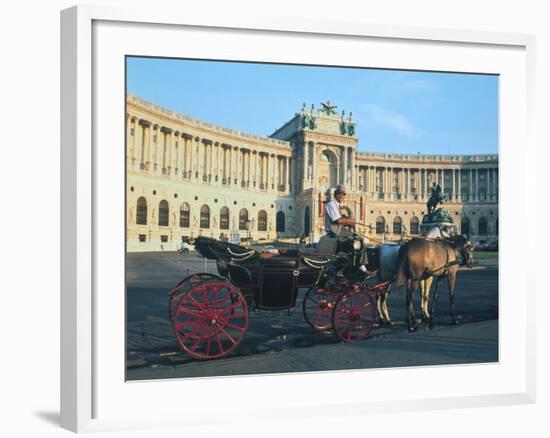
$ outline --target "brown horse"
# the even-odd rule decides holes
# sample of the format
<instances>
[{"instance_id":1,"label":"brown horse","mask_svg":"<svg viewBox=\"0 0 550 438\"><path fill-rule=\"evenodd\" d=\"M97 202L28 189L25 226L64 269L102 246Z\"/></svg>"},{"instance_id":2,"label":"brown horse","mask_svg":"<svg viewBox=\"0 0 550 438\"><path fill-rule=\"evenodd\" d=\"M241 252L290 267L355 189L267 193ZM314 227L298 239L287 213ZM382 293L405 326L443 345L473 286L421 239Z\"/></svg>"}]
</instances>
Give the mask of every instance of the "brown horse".
<instances>
[{"instance_id":1,"label":"brown horse","mask_svg":"<svg viewBox=\"0 0 550 438\"><path fill-rule=\"evenodd\" d=\"M407 322L409 331L416 331L416 321L413 308L412 297L418 286L420 281L433 276L437 278L434 299L431 305L429 320L430 327L434 327L435 319L435 309L439 295L441 277L447 277L449 289L450 305L450 311L454 324L458 323L454 309L454 300L457 270L460 263L465 263L470 268L473 260L472 256L473 252L472 246L464 234L443 239L434 239L434 240L415 238L403 245L399 250L397 280L397 287L403 287L408 286L406 297Z\"/></svg>"}]
</instances>

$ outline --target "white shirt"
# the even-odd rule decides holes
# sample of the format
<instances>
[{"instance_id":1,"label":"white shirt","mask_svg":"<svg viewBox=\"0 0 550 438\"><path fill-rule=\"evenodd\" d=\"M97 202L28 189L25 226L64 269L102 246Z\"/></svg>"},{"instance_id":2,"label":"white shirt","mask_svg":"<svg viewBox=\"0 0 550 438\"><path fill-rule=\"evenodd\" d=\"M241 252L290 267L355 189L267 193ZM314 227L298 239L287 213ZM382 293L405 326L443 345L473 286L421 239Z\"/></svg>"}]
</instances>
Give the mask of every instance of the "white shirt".
<instances>
[{"instance_id":1,"label":"white shirt","mask_svg":"<svg viewBox=\"0 0 550 438\"><path fill-rule=\"evenodd\" d=\"M335 198L326 204L325 209L325 231L328 233L333 231L332 224L333 226L334 222L342 217L340 213L340 205Z\"/></svg>"}]
</instances>

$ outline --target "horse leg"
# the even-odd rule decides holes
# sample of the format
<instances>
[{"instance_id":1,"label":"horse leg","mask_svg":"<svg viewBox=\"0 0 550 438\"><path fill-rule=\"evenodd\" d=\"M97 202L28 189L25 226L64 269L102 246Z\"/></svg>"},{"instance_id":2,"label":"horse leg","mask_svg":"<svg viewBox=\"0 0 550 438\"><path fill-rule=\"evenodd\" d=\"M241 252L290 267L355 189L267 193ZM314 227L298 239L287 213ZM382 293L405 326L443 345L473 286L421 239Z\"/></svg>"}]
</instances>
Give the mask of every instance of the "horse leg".
<instances>
[{"instance_id":1,"label":"horse leg","mask_svg":"<svg viewBox=\"0 0 550 438\"><path fill-rule=\"evenodd\" d=\"M382 297L380 293L376 293L376 301L377 319L378 325L383 326L384 324L384 319L382 305Z\"/></svg>"},{"instance_id":2,"label":"horse leg","mask_svg":"<svg viewBox=\"0 0 550 438\"><path fill-rule=\"evenodd\" d=\"M449 297L450 299L450 311L452 320L454 324L458 324L459 322L455 314L454 298L455 296L456 276L456 272L450 272L448 276Z\"/></svg>"},{"instance_id":3,"label":"horse leg","mask_svg":"<svg viewBox=\"0 0 550 438\"><path fill-rule=\"evenodd\" d=\"M434 277L429 277L426 279L421 281L421 302L422 318L422 322L425 323L429 321L430 314L428 310L429 304L430 289Z\"/></svg>"},{"instance_id":4,"label":"horse leg","mask_svg":"<svg viewBox=\"0 0 550 438\"><path fill-rule=\"evenodd\" d=\"M386 326L392 326L392 322L389 313L387 305L389 291L387 290L381 294L382 308L382 312L384 316L384 321Z\"/></svg>"},{"instance_id":5,"label":"horse leg","mask_svg":"<svg viewBox=\"0 0 550 438\"><path fill-rule=\"evenodd\" d=\"M430 312L429 323L429 327L432 328L435 326L435 309L439 296L440 289L441 277L438 276L436 280L434 299L431 306Z\"/></svg>"},{"instance_id":6,"label":"horse leg","mask_svg":"<svg viewBox=\"0 0 550 438\"><path fill-rule=\"evenodd\" d=\"M414 332L417 330L416 321L414 313L412 298L414 292L418 286L419 280L411 280L409 286L407 290L406 300L407 314L407 320L408 328L409 332Z\"/></svg>"}]
</instances>

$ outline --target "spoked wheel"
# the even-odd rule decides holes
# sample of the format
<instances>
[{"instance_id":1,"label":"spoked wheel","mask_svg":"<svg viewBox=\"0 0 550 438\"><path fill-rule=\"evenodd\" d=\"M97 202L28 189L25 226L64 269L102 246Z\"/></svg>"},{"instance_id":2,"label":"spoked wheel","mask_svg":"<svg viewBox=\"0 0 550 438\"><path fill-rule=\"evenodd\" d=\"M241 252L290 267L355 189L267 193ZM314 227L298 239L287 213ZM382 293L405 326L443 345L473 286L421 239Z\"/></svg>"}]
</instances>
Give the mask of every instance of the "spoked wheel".
<instances>
[{"instance_id":1,"label":"spoked wheel","mask_svg":"<svg viewBox=\"0 0 550 438\"><path fill-rule=\"evenodd\" d=\"M169 292L169 298L168 313L171 321L173 318L174 312L177 305L177 300L184 294L188 292L202 282L212 280L222 280L222 278L214 274L206 273L196 273L186 277L178 283L176 287Z\"/></svg>"},{"instance_id":2,"label":"spoked wheel","mask_svg":"<svg viewBox=\"0 0 550 438\"><path fill-rule=\"evenodd\" d=\"M303 301L303 314L306 321L310 326L317 330L329 330L332 326L332 314L338 295L326 288L319 288L315 287L308 290Z\"/></svg>"},{"instance_id":3,"label":"spoked wheel","mask_svg":"<svg viewBox=\"0 0 550 438\"><path fill-rule=\"evenodd\" d=\"M245 300L238 288L225 281L212 280L203 282L185 294L180 296L176 301L173 323L173 330L181 348L196 359L214 359L224 357L235 349L241 342L248 328L248 308Z\"/></svg>"},{"instance_id":4,"label":"spoked wheel","mask_svg":"<svg viewBox=\"0 0 550 438\"><path fill-rule=\"evenodd\" d=\"M346 342L358 341L367 338L373 327L375 319L375 300L371 295L360 290L355 290L340 296L336 302L332 317L332 322L335 334L342 340Z\"/></svg>"}]
</instances>

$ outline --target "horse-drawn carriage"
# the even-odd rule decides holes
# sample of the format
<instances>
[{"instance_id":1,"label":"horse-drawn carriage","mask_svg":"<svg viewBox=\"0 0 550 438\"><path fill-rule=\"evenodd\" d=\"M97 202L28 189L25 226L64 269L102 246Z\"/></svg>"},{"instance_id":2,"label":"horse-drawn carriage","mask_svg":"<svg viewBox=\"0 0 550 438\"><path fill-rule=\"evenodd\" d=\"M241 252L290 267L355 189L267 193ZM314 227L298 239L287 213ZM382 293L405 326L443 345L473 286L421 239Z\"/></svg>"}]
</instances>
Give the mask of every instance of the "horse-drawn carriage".
<instances>
[{"instance_id":1,"label":"horse-drawn carriage","mask_svg":"<svg viewBox=\"0 0 550 438\"><path fill-rule=\"evenodd\" d=\"M243 339L248 329L250 309L278 311L296 307L299 289L309 288L302 302L303 315L308 324L317 330L333 330L335 335L344 341L349 342L365 339L372 330L375 320L376 295L386 294L390 281L365 281L369 275L363 264L366 254L362 238L350 241L334 255L322 255L302 252L294 249L282 250L278 253L266 253L205 237L199 237L196 241L196 249L202 256L217 262L219 275L204 273L193 274L180 282L169 294L169 314L175 335L181 348L193 357L199 359L211 359L223 357L235 350Z\"/></svg>"},{"instance_id":2,"label":"horse-drawn carriage","mask_svg":"<svg viewBox=\"0 0 550 438\"><path fill-rule=\"evenodd\" d=\"M249 310L288 310L296 307L299 289L308 288L302 302L303 316L313 329L324 331L332 329L337 337L346 342L358 341L368 337L378 316L382 324L391 324L386 302L391 283L397 278L397 287L407 287L406 306L408 331L416 331L416 321L413 310L412 295L420 283L422 287L422 316L433 325L441 277L448 279L452 319L457 322L454 307L455 278L459 264L472 265L472 246L465 236L442 236L437 239L414 238L404 244L383 244L367 248L362 237L356 234L353 239L339 240L333 252L326 254L307 253L294 249L282 250L278 253L258 251L226 242L204 237L197 238L195 245L197 251L206 259L216 260L219 274L200 273L184 278L169 294L169 314L175 335L182 349L195 358L202 359L221 358L234 351L243 339L248 329ZM429 285L432 277L437 278L435 296L428 313ZM331 248L335 241L326 246Z\"/></svg>"}]
</instances>

